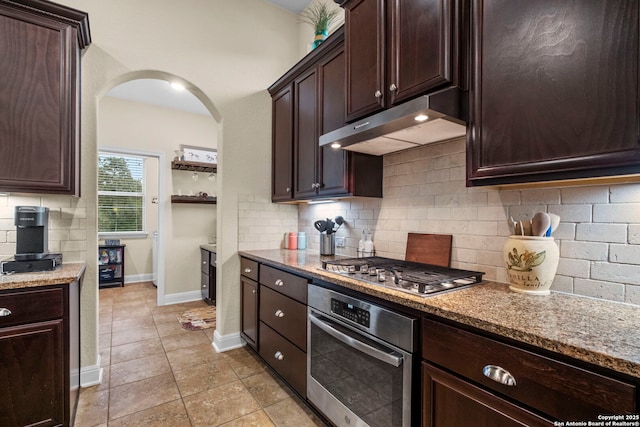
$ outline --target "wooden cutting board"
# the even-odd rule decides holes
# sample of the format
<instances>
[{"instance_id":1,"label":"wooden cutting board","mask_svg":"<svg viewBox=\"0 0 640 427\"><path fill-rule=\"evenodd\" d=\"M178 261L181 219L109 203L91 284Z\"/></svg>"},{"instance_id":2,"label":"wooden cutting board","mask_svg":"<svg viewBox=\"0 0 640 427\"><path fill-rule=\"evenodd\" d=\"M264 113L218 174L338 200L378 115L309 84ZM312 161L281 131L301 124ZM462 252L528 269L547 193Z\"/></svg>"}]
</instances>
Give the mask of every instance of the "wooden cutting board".
<instances>
[{"instance_id":1,"label":"wooden cutting board","mask_svg":"<svg viewBox=\"0 0 640 427\"><path fill-rule=\"evenodd\" d=\"M451 257L452 235L429 234L415 233L408 233L405 260L410 261L424 263L446 267L450 267Z\"/></svg>"}]
</instances>

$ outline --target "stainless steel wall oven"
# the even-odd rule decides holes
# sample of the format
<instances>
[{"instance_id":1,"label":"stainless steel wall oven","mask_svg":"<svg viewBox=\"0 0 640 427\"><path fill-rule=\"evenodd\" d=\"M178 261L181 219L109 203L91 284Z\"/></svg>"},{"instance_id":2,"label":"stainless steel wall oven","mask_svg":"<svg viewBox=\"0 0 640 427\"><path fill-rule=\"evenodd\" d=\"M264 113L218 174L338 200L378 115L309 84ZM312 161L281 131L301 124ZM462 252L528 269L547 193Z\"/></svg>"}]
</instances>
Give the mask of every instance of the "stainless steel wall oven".
<instances>
[{"instance_id":1,"label":"stainless steel wall oven","mask_svg":"<svg viewBox=\"0 0 640 427\"><path fill-rule=\"evenodd\" d=\"M412 420L412 379L417 328L417 319L341 293L312 284L309 288L308 295L307 399L337 426L410 427Z\"/></svg>"}]
</instances>

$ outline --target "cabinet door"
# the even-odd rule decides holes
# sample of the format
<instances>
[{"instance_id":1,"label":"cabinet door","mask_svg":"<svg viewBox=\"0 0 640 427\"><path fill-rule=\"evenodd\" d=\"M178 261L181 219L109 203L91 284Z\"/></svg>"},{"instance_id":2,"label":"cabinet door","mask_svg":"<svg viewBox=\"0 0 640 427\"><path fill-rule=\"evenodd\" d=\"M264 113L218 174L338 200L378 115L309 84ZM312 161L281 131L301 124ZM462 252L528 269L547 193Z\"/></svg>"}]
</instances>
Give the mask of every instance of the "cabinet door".
<instances>
[{"instance_id":1,"label":"cabinet door","mask_svg":"<svg viewBox=\"0 0 640 427\"><path fill-rule=\"evenodd\" d=\"M422 414L423 418L422 427L474 426L482 427L553 426L553 422L544 419L495 395L462 380L427 363L422 363L422 376L423 380L422 391L423 401Z\"/></svg>"},{"instance_id":2,"label":"cabinet door","mask_svg":"<svg viewBox=\"0 0 640 427\"><path fill-rule=\"evenodd\" d=\"M448 83L453 83L454 70L457 70L457 61L460 55L453 47L458 45L458 28L456 14L455 0L388 0L389 24L388 32L389 74L387 85L390 103L395 104Z\"/></svg>"},{"instance_id":3,"label":"cabinet door","mask_svg":"<svg viewBox=\"0 0 640 427\"><path fill-rule=\"evenodd\" d=\"M318 149L317 110L318 103L317 90L317 73L315 67L294 81L295 106L294 125L294 198L313 197L316 193L317 183L316 163Z\"/></svg>"},{"instance_id":4,"label":"cabinet door","mask_svg":"<svg viewBox=\"0 0 640 427\"><path fill-rule=\"evenodd\" d=\"M272 130L272 201L284 201L291 200L293 194L292 189L293 188L292 181L293 177L292 170L293 146L293 95L292 86L287 86L274 96L272 100L273 115Z\"/></svg>"},{"instance_id":5,"label":"cabinet door","mask_svg":"<svg viewBox=\"0 0 640 427\"><path fill-rule=\"evenodd\" d=\"M472 5L472 47L473 81L471 93L470 126L468 145L468 185L480 185L613 175L640 172L638 55L639 46L639 2L632 0L619 0L572 2L541 1L527 2L508 2L493 0L473 0Z\"/></svg>"},{"instance_id":6,"label":"cabinet door","mask_svg":"<svg viewBox=\"0 0 640 427\"><path fill-rule=\"evenodd\" d=\"M320 134L324 134L344 126L345 122L345 57L343 49L341 49L318 65L320 106L319 114L320 128ZM317 194L330 196L349 193L348 170L348 164L349 152L345 150L332 148L326 145L319 148L318 161L320 187Z\"/></svg>"},{"instance_id":7,"label":"cabinet door","mask_svg":"<svg viewBox=\"0 0 640 427\"><path fill-rule=\"evenodd\" d=\"M382 109L384 105L385 81L385 15L384 0L354 0L345 4L345 41L346 63L346 120L350 122Z\"/></svg>"},{"instance_id":8,"label":"cabinet door","mask_svg":"<svg viewBox=\"0 0 640 427\"><path fill-rule=\"evenodd\" d=\"M0 148L0 190L9 191L68 194L79 195L79 151L78 98L77 85L79 80L77 38L77 30L65 23L0 5L0 86L0 127L2 134Z\"/></svg>"},{"instance_id":9,"label":"cabinet door","mask_svg":"<svg viewBox=\"0 0 640 427\"><path fill-rule=\"evenodd\" d=\"M68 395L65 391L65 381L63 331L63 320L57 320L29 325L0 329L0 401L0 426L11 426L38 425L45 426L68 425L71 421L65 418L65 399Z\"/></svg>"},{"instance_id":10,"label":"cabinet door","mask_svg":"<svg viewBox=\"0 0 640 427\"><path fill-rule=\"evenodd\" d=\"M258 286L256 282L241 276L241 285L242 289L241 298L242 313L241 320L241 329L242 335L246 340L249 346L257 350L258 336Z\"/></svg>"}]
</instances>

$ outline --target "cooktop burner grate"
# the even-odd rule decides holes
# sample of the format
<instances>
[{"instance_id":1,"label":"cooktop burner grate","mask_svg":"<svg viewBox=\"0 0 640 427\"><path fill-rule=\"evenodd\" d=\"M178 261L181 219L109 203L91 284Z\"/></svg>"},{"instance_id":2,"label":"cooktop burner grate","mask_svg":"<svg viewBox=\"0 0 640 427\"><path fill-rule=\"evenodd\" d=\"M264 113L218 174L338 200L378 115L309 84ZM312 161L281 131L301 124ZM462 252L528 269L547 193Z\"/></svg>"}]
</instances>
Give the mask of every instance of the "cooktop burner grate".
<instances>
[{"instance_id":1,"label":"cooktop burner grate","mask_svg":"<svg viewBox=\"0 0 640 427\"><path fill-rule=\"evenodd\" d=\"M354 279L363 281L367 283L383 286L416 295L427 296L436 293L480 283L484 273L480 272L457 269L379 257L367 257L365 258L351 258L327 261L323 261L322 266L324 270L348 276Z\"/></svg>"}]
</instances>

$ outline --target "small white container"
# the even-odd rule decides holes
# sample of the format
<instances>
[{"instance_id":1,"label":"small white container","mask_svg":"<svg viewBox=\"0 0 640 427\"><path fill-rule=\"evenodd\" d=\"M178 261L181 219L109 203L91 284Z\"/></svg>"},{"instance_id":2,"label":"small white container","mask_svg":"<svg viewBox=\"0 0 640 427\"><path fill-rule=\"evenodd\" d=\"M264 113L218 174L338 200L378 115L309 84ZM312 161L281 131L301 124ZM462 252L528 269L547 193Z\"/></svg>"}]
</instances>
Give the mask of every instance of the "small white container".
<instances>
[{"instance_id":1,"label":"small white container","mask_svg":"<svg viewBox=\"0 0 640 427\"><path fill-rule=\"evenodd\" d=\"M298 249L301 250L305 250L306 248L306 233L304 232L298 232Z\"/></svg>"},{"instance_id":2,"label":"small white container","mask_svg":"<svg viewBox=\"0 0 640 427\"><path fill-rule=\"evenodd\" d=\"M503 253L510 284L509 288L515 292L542 295L548 295L559 264L559 249L553 237L527 236L512 235L504 244Z\"/></svg>"}]
</instances>

